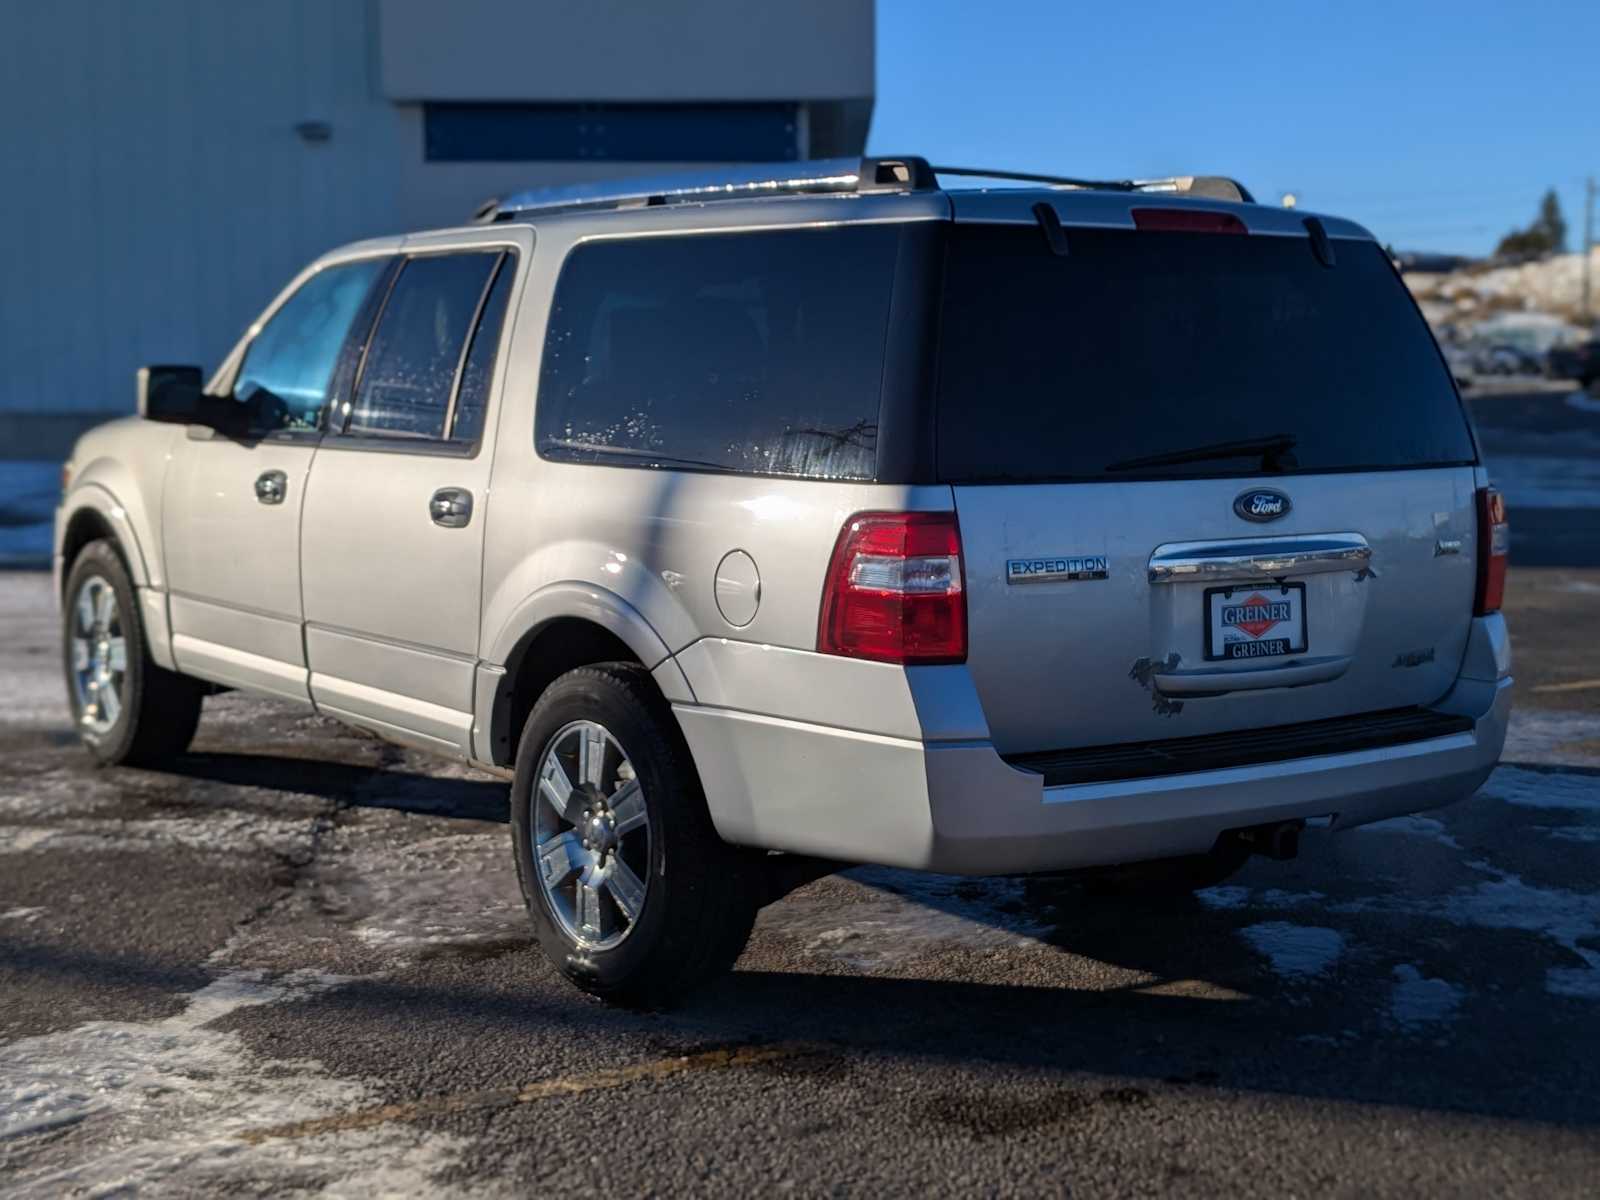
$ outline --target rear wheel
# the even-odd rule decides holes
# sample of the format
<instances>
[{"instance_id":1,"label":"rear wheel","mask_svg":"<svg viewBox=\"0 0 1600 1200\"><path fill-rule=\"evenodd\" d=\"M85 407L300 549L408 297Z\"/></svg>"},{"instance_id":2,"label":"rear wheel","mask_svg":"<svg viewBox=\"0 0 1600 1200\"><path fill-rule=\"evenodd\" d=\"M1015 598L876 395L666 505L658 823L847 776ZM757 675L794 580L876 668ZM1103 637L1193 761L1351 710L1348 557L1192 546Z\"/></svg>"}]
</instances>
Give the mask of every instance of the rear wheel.
<instances>
[{"instance_id":1,"label":"rear wheel","mask_svg":"<svg viewBox=\"0 0 1600 1200\"><path fill-rule=\"evenodd\" d=\"M526 722L519 745L512 795L513 846L521 888L541 946L554 965L575 985L602 998L647 1008L670 1004L693 987L732 966L749 935L760 896L760 857L722 843L711 822L693 765L671 714L641 667L617 663L580 668L562 676L544 692Z\"/></svg>"},{"instance_id":2,"label":"rear wheel","mask_svg":"<svg viewBox=\"0 0 1600 1200\"><path fill-rule=\"evenodd\" d=\"M64 591L63 648L68 694L76 729L91 757L100 765L153 765L183 752L191 741L198 722L204 690L200 683L159 667L150 658L131 579L113 543L99 539L86 545L72 564Z\"/></svg>"}]
</instances>

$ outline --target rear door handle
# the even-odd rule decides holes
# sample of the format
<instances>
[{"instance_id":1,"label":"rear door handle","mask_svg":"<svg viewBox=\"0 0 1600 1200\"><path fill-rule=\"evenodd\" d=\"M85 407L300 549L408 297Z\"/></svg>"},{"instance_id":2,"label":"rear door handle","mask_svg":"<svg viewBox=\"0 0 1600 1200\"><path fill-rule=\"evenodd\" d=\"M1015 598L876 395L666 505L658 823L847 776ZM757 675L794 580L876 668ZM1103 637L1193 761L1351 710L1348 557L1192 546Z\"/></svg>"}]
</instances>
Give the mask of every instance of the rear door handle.
<instances>
[{"instance_id":1,"label":"rear door handle","mask_svg":"<svg viewBox=\"0 0 1600 1200\"><path fill-rule=\"evenodd\" d=\"M434 493L429 504L430 516L434 523L447 528L459 528L467 526L471 519L472 507L472 494L463 488L443 488Z\"/></svg>"},{"instance_id":2,"label":"rear door handle","mask_svg":"<svg viewBox=\"0 0 1600 1200\"><path fill-rule=\"evenodd\" d=\"M255 482L255 494L260 503L270 505L281 504L285 498L287 490L287 480L285 472L278 470L270 470L260 474Z\"/></svg>"},{"instance_id":3,"label":"rear door handle","mask_svg":"<svg viewBox=\"0 0 1600 1200\"><path fill-rule=\"evenodd\" d=\"M1174 543L1157 546L1148 563L1148 580L1150 584L1243 582L1344 571L1370 573L1371 547L1361 535L1353 533L1235 540L1215 543Z\"/></svg>"}]
</instances>

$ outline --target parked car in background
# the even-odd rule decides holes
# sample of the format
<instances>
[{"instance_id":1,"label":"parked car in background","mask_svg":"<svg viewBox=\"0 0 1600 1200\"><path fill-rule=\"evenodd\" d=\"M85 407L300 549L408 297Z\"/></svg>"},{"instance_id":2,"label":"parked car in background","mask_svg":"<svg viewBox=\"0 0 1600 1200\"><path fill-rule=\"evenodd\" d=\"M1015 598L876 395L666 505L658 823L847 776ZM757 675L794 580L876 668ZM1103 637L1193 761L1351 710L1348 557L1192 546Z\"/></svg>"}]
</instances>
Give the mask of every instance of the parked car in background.
<instances>
[{"instance_id":1,"label":"parked car in background","mask_svg":"<svg viewBox=\"0 0 1600 1200\"><path fill-rule=\"evenodd\" d=\"M1592 337L1574 344L1555 346L1547 355L1545 372L1550 378L1572 380L1587 388L1600 380L1600 338Z\"/></svg>"},{"instance_id":2,"label":"parked car in background","mask_svg":"<svg viewBox=\"0 0 1600 1200\"><path fill-rule=\"evenodd\" d=\"M627 1003L660 1004L735 961L760 906L811 864L863 863L976 875L1110 868L1127 885L1208 887L1256 853L1289 858L1307 821L1339 830L1452 802L1476 790L1500 757L1511 704L1504 511L1427 326L1375 239L1354 222L1256 204L1232 181L1191 177L1135 185L1024 177L1015 189L948 189L923 161L866 159L525 195L495 206L486 224L361 242L325 255L288 284L203 386L198 368L146 368L134 416L89 432L71 453L54 543L68 698L81 740L95 762L158 764L185 751L216 685L292 699L399 741L473 762L510 780L511 849L535 932L554 965L583 989Z\"/></svg>"},{"instance_id":3,"label":"parked car in background","mask_svg":"<svg viewBox=\"0 0 1600 1200\"><path fill-rule=\"evenodd\" d=\"M1537 355L1522 347L1505 342L1490 342L1479 340L1471 344L1468 354L1468 360L1475 374L1498 376L1535 375L1542 372L1542 360Z\"/></svg>"}]
</instances>

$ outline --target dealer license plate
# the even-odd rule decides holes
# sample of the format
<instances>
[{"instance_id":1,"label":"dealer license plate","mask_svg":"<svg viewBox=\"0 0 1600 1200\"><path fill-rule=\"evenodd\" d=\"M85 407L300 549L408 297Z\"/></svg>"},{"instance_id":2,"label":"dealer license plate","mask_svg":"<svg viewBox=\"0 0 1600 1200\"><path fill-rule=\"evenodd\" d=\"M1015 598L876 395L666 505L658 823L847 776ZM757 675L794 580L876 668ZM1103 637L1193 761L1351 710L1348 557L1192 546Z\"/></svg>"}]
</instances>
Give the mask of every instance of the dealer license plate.
<instances>
[{"instance_id":1,"label":"dealer license plate","mask_svg":"<svg viewBox=\"0 0 1600 1200\"><path fill-rule=\"evenodd\" d=\"M1209 660L1264 659L1302 653L1307 649L1305 585L1301 583L1273 584L1265 586L1240 586L1208 589L1205 593L1207 640L1205 658Z\"/></svg>"}]
</instances>

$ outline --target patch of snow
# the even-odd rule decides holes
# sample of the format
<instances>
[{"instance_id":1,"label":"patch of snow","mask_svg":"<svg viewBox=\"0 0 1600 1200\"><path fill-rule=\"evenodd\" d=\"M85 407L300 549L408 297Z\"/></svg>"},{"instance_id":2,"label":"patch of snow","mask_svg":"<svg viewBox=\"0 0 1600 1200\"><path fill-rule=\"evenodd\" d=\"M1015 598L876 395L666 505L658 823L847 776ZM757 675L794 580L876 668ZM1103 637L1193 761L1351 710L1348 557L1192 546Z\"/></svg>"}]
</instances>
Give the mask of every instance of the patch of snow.
<instances>
[{"instance_id":1,"label":"patch of snow","mask_svg":"<svg viewBox=\"0 0 1600 1200\"><path fill-rule=\"evenodd\" d=\"M0 921L15 921L30 922L47 910L41 907L17 907L0 913Z\"/></svg>"},{"instance_id":2,"label":"patch of snow","mask_svg":"<svg viewBox=\"0 0 1600 1200\"><path fill-rule=\"evenodd\" d=\"M271 981L256 971L223 975L190 996L182 1014L148 1023L102 1022L10 1043L0 1061L0 1141L69 1129L84 1153L67 1166L11 1170L7 1195L23 1197L137 1192L142 1189L228 1192L230 1178L258 1187L278 1174L303 1180L307 1172L335 1180L342 1195L413 1194L460 1151L460 1142L400 1124L349 1133L251 1145L240 1139L246 1131L324 1116L374 1103L374 1094L364 1083L332 1077L315 1061L265 1062L253 1057L238 1034L206 1028L217 1019L250 1006L304 999L343 982L336 977L301 971ZM72 1143L56 1142L53 1161Z\"/></svg>"},{"instance_id":3,"label":"patch of snow","mask_svg":"<svg viewBox=\"0 0 1600 1200\"><path fill-rule=\"evenodd\" d=\"M1587 844L1600 843L1600 826L1534 826L1536 830L1555 840L1569 841Z\"/></svg>"},{"instance_id":4,"label":"patch of snow","mask_svg":"<svg viewBox=\"0 0 1600 1200\"><path fill-rule=\"evenodd\" d=\"M1576 968L1553 968L1547 971L1546 990L1551 994L1565 997L1600 1001L1600 963L1586 967Z\"/></svg>"},{"instance_id":5,"label":"patch of snow","mask_svg":"<svg viewBox=\"0 0 1600 1200\"><path fill-rule=\"evenodd\" d=\"M217 853L248 852L262 850L290 850L302 845L307 835L308 821L288 819L257 810L248 812L199 808L193 815L153 817L145 820L65 818L50 828L21 826L0 832L0 853L29 851L48 838L52 849L75 849L164 850L173 846Z\"/></svg>"},{"instance_id":6,"label":"patch of snow","mask_svg":"<svg viewBox=\"0 0 1600 1200\"><path fill-rule=\"evenodd\" d=\"M1483 795L1492 796L1514 806L1526 808L1600 812L1600 776L1576 773L1532 771L1513 767L1502 767L1497 769L1482 791Z\"/></svg>"},{"instance_id":7,"label":"patch of snow","mask_svg":"<svg viewBox=\"0 0 1600 1200\"><path fill-rule=\"evenodd\" d=\"M998 878L971 879L874 867L855 868L829 879L819 888L803 891L762 911L758 927L796 938L807 953L828 956L862 972L883 969L925 952L949 945L993 949L1034 945L1052 928L1028 904L1023 880Z\"/></svg>"},{"instance_id":8,"label":"patch of snow","mask_svg":"<svg viewBox=\"0 0 1600 1200\"><path fill-rule=\"evenodd\" d=\"M1326 899L1325 893L1314 891L1298 892L1275 888L1268 888L1259 892L1257 902L1260 907L1296 907Z\"/></svg>"},{"instance_id":9,"label":"patch of snow","mask_svg":"<svg viewBox=\"0 0 1600 1200\"><path fill-rule=\"evenodd\" d=\"M1338 960L1344 949L1344 935L1333 929L1278 921L1255 924L1239 930L1240 935L1260 954L1269 960L1274 971L1281 976L1293 980L1304 980L1323 974Z\"/></svg>"},{"instance_id":10,"label":"patch of snow","mask_svg":"<svg viewBox=\"0 0 1600 1200\"><path fill-rule=\"evenodd\" d=\"M33 849L53 836L56 831L50 828L17 826L0 829L0 854L11 852L25 852Z\"/></svg>"},{"instance_id":11,"label":"patch of snow","mask_svg":"<svg viewBox=\"0 0 1600 1200\"><path fill-rule=\"evenodd\" d=\"M1456 851L1462 850L1458 842L1449 834L1444 823L1434 818L1411 814L1371 823L1358 827L1362 832L1405 835L1424 838Z\"/></svg>"},{"instance_id":12,"label":"patch of snow","mask_svg":"<svg viewBox=\"0 0 1600 1200\"><path fill-rule=\"evenodd\" d=\"M1443 1021L1454 1015L1466 995L1463 989L1442 979L1424 977L1416 966L1402 963L1394 968L1395 983L1391 993L1389 1015L1396 1024L1404 1028L1413 1029Z\"/></svg>"},{"instance_id":13,"label":"patch of snow","mask_svg":"<svg viewBox=\"0 0 1600 1200\"><path fill-rule=\"evenodd\" d=\"M1531 311L1505 313L1490 320L1502 328L1546 326L1553 335L1547 340L1556 340L1568 322L1559 314L1576 315L1580 306L1584 273L1582 253L1568 253L1532 262L1486 269L1471 268L1441 273L1411 273L1405 278L1419 299L1450 305L1458 313L1476 312L1488 305L1515 306ZM1591 268L1600 271L1600 246L1592 251Z\"/></svg>"},{"instance_id":14,"label":"patch of snow","mask_svg":"<svg viewBox=\"0 0 1600 1200\"><path fill-rule=\"evenodd\" d=\"M353 907L366 914L352 930L365 945L395 951L399 956L431 946L502 940L531 934L505 831L497 828L494 832L450 835L425 839L399 846L354 842L341 866Z\"/></svg>"},{"instance_id":15,"label":"patch of snow","mask_svg":"<svg viewBox=\"0 0 1600 1200\"><path fill-rule=\"evenodd\" d=\"M1206 907L1219 910L1229 910L1243 908L1249 899L1252 890L1248 887L1235 885L1221 885L1195 891L1196 898Z\"/></svg>"},{"instance_id":16,"label":"patch of snow","mask_svg":"<svg viewBox=\"0 0 1600 1200\"><path fill-rule=\"evenodd\" d=\"M1519 930L1545 936L1572 954L1583 965L1548 969L1545 989L1553 994L1600 998L1600 952L1581 943L1600 940L1600 894L1539 887L1525 883L1519 876L1482 864L1496 878L1440 896L1414 897L1391 895L1346 902L1331 907L1335 913L1394 913L1435 917L1459 925L1484 929Z\"/></svg>"},{"instance_id":17,"label":"patch of snow","mask_svg":"<svg viewBox=\"0 0 1600 1200\"><path fill-rule=\"evenodd\" d=\"M1600 746L1600 718L1587 713L1549 711L1523 706L1513 708L1502 761L1574 766L1600 766L1600 751L1590 747ZM1486 786L1492 786L1499 774L1516 768L1501 766Z\"/></svg>"}]
</instances>

